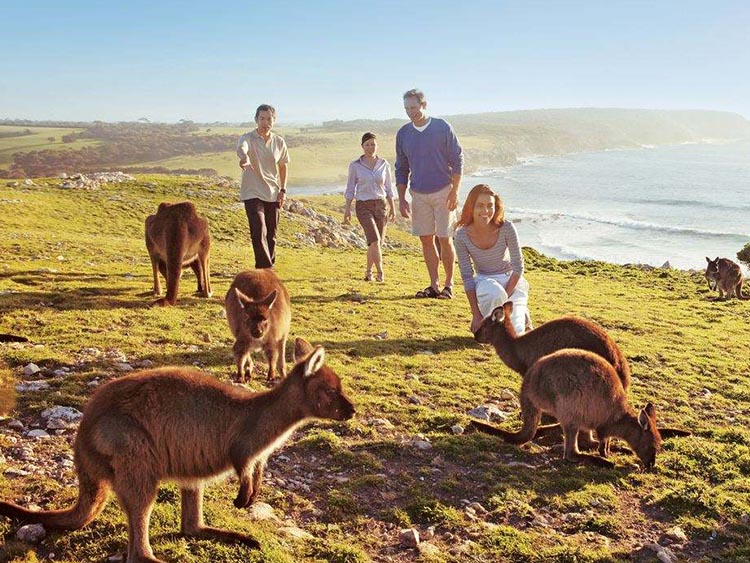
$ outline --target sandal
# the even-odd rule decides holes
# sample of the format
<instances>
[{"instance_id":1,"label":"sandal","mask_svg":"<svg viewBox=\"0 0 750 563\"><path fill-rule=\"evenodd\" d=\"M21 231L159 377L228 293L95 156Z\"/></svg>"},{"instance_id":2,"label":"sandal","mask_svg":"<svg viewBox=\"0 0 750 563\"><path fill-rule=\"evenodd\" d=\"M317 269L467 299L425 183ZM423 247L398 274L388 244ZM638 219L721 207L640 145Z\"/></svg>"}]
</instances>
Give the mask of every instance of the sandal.
<instances>
[{"instance_id":1,"label":"sandal","mask_svg":"<svg viewBox=\"0 0 750 563\"><path fill-rule=\"evenodd\" d=\"M452 287L450 286L445 286L441 292L437 295L435 296L439 299L451 299L453 298L453 294Z\"/></svg>"},{"instance_id":2,"label":"sandal","mask_svg":"<svg viewBox=\"0 0 750 563\"><path fill-rule=\"evenodd\" d=\"M375 281L378 282L382 283L384 280L384 274L382 273L378 273L375 278Z\"/></svg>"},{"instance_id":3,"label":"sandal","mask_svg":"<svg viewBox=\"0 0 750 563\"><path fill-rule=\"evenodd\" d=\"M365 276L364 277L364 281L368 282L372 281L372 276L371 272L366 272Z\"/></svg>"},{"instance_id":4,"label":"sandal","mask_svg":"<svg viewBox=\"0 0 750 563\"><path fill-rule=\"evenodd\" d=\"M427 286L426 288L420 291L416 292L415 297L418 298L438 298L438 292L431 286Z\"/></svg>"}]
</instances>

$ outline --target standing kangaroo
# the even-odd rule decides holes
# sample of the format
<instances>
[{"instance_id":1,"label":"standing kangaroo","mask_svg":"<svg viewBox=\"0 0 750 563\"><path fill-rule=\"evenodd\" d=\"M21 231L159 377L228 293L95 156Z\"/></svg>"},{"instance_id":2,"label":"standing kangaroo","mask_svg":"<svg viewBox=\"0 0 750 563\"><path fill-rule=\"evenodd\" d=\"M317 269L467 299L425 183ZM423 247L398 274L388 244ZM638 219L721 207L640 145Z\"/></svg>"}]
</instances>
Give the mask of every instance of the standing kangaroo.
<instances>
[{"instance_id":1,"label":"standing kangaroo","mask_svg":"<svg viewBox=\"0 0 750 563\"><path fill-rule=\"evenodd\" d=\"M163 202L159 206L156 214L148 216L145 222L145 237L147 249L152 263L153 279L153 292L156 297L161 294L159 271L165 277L167 285L167 296L154 301L154 305L164 306L176 304L182 268L190 266L196 274L199 294L205 297L211 297L209 261L210 237L208 222L197 214L195 207L190 201L174 204Z\"/></svg>"},{"instance_id":2,"label":"standing kangaroo","mask_svg":"<svg viewBox=\"0 0 750 563\"><path fill-rule=\"evenodd\" d=\"M236 276L225 297L225 305L228 323L236 340L232 350L237 368L237 382L243 382L251 377L253 364L251 353L262 348L269 365L267 380L272 381L278 376L285 376L285 350L291 322L291 311L289 294L284 285L272 269L256 269L243 272Z\"/></svg>"},{"instance_id":3,"label":"standing kangaroo","mask_svg":"<svg viewBox=\"0 0 750 563\"><path fill-rule=\"evenodd\" d=\"M552 320L520 336L517 335L510 319L512 308L512 302L506 302L485 319L475 335L475 339L481 343L492 344L499 358L511 369L524 376L529 368L542 357L565 348L572 348L590 351L602 357L613 367L625 392L629 390L631 379L629 364L624 354L616 343L606 331L594 322L578 317L564 317ZM662 428L661 432L663 437L688 436L690 432L674 428ZM600 436L599 450L602 455L608 455L610 441ZM493 433L493 427L473 420L473 425L483 431ZM588 443L595 443L594 439L589 435ZM553 426L545 427L545 431L551 430Z\"/></svg>"},{"instance_id":4,"label":"standing kangaroo","mask_svg":"<svg viewBox=\"0 0 750 563\"><path fill-rule=\"evenodd\" d=\"M177 481L181 488L181 533L188 536L238 542L255 548L259 547L257 540L236 532L204 526L202 512L203 483L233 469L239 477L240 485L234 506L248 507L258 495L267 458L300 425L313 418L348 420L356 410L343 392L339 378L332 369L324 365L325 352L322 347L312 348L305 340L297 339L294 358L300 359L287 378L271 390L257 393L219 382L215 378L193 369L173 367L150 370L113 380L96 391L86 407L74 444L75 463L79 484L79 499L73 507L61 510L33 511L12 503L0 501L0 514L53 528L78 529L92 521L105 506L108 489L113 488L127 517L129 533L127 563L161 563L153 554L149 540L149 521L159 482L166 479Z\"/></svg>"},{"instance_id":5,"label":"standing kangaroo","mask_svg":"<svg viewBox=\"0 0 750 563\"><path fill-rule=\"evenodd\" d=\"M733 295L740 299L745 300L749 298L742 296L742 287L744 279L740 266L729 259L717 257L714 261L706 257L707 265L705 276L708 282L710 289L718 289L719 299L730 299ZM715 287L710 287L713 280Z\"/></svg>"},{"instance_id":6,"label":"standing kangaroo","mask_svg":"<svg viewBox=\"0 0 750 563\"><path fill-rule=\"evenodd\" d=\"M649 402L637 416L627 402L627 394L620 377L610 363L602 357L592 352L578 349L562 349L541 358L529 369L524 378L521 393L521 403L523 426L519 432L497 431L506 441L517 444L526 443L534 437L540 422L542 412L547 412L558 420L563 430L565 441L564 459L574 462L584 461L608 467L614 467L613 463L600 457L579 453L577 439L580 430L595 430L602 440L613 436L622 438L631 446L647 469L653 468L661 440L655 421L655 407Z\"/></svg>"}]
</instances>

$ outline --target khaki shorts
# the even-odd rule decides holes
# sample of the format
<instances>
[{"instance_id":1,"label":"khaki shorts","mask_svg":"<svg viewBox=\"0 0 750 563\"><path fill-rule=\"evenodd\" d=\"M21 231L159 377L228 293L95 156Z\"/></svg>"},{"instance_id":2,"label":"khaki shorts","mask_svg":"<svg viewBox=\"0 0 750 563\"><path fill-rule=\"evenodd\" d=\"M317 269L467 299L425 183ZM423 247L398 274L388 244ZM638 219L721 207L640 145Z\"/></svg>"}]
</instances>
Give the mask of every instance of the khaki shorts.
<instances>
[{"instance_id":1,"label":"khaki shorts","mask_svg":"<svg viewBox=\"0 0 750 563\"><path fill-rule=\"evenodd\" d=\"M453 237L456 220L456 211L448 211L446 207L446 199L452 186L449 185L439 191L425 194L416 192L410 189L412 218L412 234L419 236L435 235L441 238Z\"/></svg>"},{"instance_id":2,"label":"khaki shorts","mask_svg":"<svg viewBox=\"0 0 750 563\"><path fill-rule=\"evenodd\" d=\"M355 206L356 216L363 228L368 246L375 242L381 242L384 237L387 219L386 214L386 205L385 200L378 199L358 201L357 199Z\"/></svg>"}]
</instances>

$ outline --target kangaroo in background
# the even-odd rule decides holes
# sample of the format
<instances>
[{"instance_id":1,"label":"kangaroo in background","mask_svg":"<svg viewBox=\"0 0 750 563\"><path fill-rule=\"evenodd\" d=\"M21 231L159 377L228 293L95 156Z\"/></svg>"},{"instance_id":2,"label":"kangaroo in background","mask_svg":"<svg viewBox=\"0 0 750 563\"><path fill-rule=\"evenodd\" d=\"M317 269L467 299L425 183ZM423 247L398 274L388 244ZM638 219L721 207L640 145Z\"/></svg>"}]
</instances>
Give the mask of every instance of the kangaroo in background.
<instances>
[{"instance_id":1,"label":"kangaroo in background","mask_svg":"<svg viewBox=\"0 0 750 563\"><path fill-rule=\"evenodd\" d=\"M174 204L163 202L159 206L156 214L148 216L145 222L145 239L152 265L153 277L153 294L158 297L161 293L159 271L165 277L167 285L166 296L155 301L154 305L164 306L175 305L183 268L190 266L197 277L198 293L205 297L211 297L210 274L209 264L210 236L208 222L197 214L195 207L190 201Z\"/></svg>"},{"instance_id":2,"label":"kangaroo in background","mask_svg":"<svg viewBox=\"0 0 750 563\"><path fill-rule=\"evenodd\" d=\"M289 293L273 269L256 269L243 272L236 276L225 297L225 305L228 323L236 340L233 348L233 352L237 368L237 382L243 382L251 377L253 364L251 353L259 349L264 352L269 366L267 380L272 381L278 376L283 377L285 373L285 350L291 322L291 310Z\"/></svg>"},{"instance_id":3,"label":"kangaroo in background","mask_svg":"<svg viewBox=\"0 0 750 563\"><path fill-rule=\"evenodd\" d=\"M532 440L539 426L542 412L550 413L558 420L563 430L565 442L564 459L574 462L584 461L607 467L614 467L613 463L604 458L580 453L577 441L579 430L595 430L602 440L611 436L620 437L628 443L648 470L654 466L657 452L661 443L661 437L655 421L655 408L650 402L636 415L627 402L627 394L620 377L610 363L602 357L592 352L578 349L562 349L541 358L529 369L524 378L521 391L522 429L516 433L497 429L497 433L510 443L522 444Z\"/></svg>"},{"instance_id":4,"label":"kangaroo in background","mask_svg":"<svg viewBox=\"0 0 750 563\"><path fill-rule=\"evenodd\" d=\"M590 351L604 358L614 369L626 394L630 388L631 374L627 359L617 344L604 329L592 321L578 317L563 317L551 320L518 337L510 320L513 304L509 301L496 308L485 320L475 334L475 338L479 343L492 344L499 358L511 369L524 376L529 368L542 357L565 348L572 348ZM689 436L690 432L674 428L661 428L662 437ZM609 452L609 440L599 436L599 450L601 455L606 456ZM482 431L493 433L493 426L477 421L472 421L473 425ZM555 425L543 426L542 434L552 430ZM593 445L597 443L590 434L586 445Z\"/></svg>"},{"instance_id":5,"label":"kangaroo in background","mask_svg":"<svg viewBox=\"0 0 750 563\"><path fill-rule=\"evenodd\" d=\"M312 348L305 340L298 339L295 346L296 365L287 377L272 390L256 393L218 381L213 377L191 368L170 367L145 371L111 381L97 390L87 404L74 444L74 456L79 485L79 498L73 507L61 510L33 511L13 503L0 501L0 514L53 528L78 529L92 521L104 508L110 487L114 490L127 517L129 533L127 563L161 563L153 554L149 540L149 521L159 482L166 479L177 481L181 485L182 507L181 533L188 536L238 542L255 548L259 547L257 540L236 532L204 526L202 512L203 482L231 470L237 473L240 483L235 507L248 507L258 495L267 458L300 425L313 418L347 421L356 410L343 392L339 378L332 369L324 365L326 351L321 347Z\"/></svg>"},{"instance_id":6,"label":"kangaroo in background","mask_svg":"<svg viewBox=\"0 0 750 563\"><path fill-rule=\"evenodd\" d=\"M708 282L710 289L718 289L719 299L729 299L734 295L739 299L745 300L749 298L742 296L742 287L744 279L740 266L729 259L717 257L714 261L706 256L707 265L705 276ZM710 287L713 280L715 287Z\"/></svg>"}]
</instances>

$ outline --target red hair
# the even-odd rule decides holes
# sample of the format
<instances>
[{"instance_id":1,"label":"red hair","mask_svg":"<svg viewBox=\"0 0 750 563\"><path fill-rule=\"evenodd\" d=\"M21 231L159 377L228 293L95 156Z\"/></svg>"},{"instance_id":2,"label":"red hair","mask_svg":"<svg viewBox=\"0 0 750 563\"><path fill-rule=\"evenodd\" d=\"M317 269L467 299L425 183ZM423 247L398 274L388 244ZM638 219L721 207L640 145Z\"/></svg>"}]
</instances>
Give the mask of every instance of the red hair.
<instances>
[{"instance_id":1,"label":"red hair","mask_svg":"<svg viewBox=\"0 0 750 563\"><path fill-rule=\"evenodd\" d=\"M496 226L501 226L504 221L504 206L500 197L486 184L478 184L471 189L463 206L460 217L456 225L458 227L470 225L473 221L473 213L477 200L480 195L489 195L494 199L495 210L494 214L490 222Z\"/></svg>"}]
</instances>

